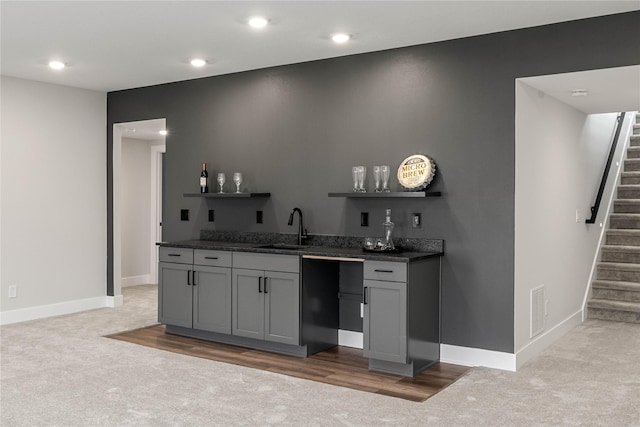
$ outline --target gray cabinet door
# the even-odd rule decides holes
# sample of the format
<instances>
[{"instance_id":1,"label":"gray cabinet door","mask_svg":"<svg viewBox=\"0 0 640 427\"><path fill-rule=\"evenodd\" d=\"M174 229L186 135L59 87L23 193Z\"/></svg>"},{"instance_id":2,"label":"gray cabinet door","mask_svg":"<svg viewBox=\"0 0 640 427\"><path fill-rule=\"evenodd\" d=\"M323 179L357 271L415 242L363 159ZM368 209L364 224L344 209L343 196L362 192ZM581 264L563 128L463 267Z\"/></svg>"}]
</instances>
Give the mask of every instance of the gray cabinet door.
<instances>
[{"instance_id":1,"label":"gray cabinet door","mask_svg":"<svg viewBox=\"0 0 640 427\"><path fill-rule=\"evenodd\" d=\"M194 294L193 311L193 328L208 331L229 334L231 333L231 303L232 299L231 272L230 268L217 267L195 266L193 289Z\"/></svg>"},{"instance_id":2,"label":"gray cabinet door","mask_svg":"<svg viewBox=\"0 0 640 427\"><path fill-rule=\"evenodd\" d=\"M264 291L265 303L265 327L264 325L265 340L287 344L295 345L299 345L300 317L300 297L299 274L291 273L284 273L267 271L265 274L266 279Z\"/></svg>"},{"instance_id":3,"label":"gray cabinet door","mask_svg":"<svg viewBox=\"0 0 640 427\"><path fill-rule=\"evenodd\" d=\"M363 353L365 357L381 360L400 363L407 363L406 312L406 283L396 282L388 282L373 280L364 280L366 304L364 306L364 318L363 327L364 331Z\"/></svg>"},{"instance_id":4,"label":"gray cabinet door","mask_svg":"<svg viewBox=\"0 0 640 427\"><path fill-rule=\"evenodd\" d=\"M232 334L234 335L259 339L264 339L264 314L263 271L240 269L233 268L232 293Z\"/></svg>"},{"instance_id":5,"label":"gray cabinet door","mask_svg":"<svg viewBox=\"0 0 640 427\"><path fill-rule=\"evenodd\" d=\"M159 265L159 272L158 281L159 285L158 314L158 319L160 323L191 328L192 326L192 299L191 272L192 266L188 264L183 264L167 263L161 262Z\"/></svg>"}]
</instances>

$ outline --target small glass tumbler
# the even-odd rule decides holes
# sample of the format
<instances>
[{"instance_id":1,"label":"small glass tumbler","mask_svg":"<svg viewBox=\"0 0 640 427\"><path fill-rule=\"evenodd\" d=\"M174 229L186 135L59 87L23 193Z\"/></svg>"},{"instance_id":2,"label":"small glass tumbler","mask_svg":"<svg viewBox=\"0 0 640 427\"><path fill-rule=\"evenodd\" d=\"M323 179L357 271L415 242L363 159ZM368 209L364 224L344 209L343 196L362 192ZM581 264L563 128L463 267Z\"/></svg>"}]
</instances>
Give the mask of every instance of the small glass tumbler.
<instances>
[{"instance_id":1,"label":"small glass tumbler","mask_svg":"<svg viewBox=\"0 0 640 427\"><path fill-rule=\"evenodd\" d=\"M389 183L390 169L388 165L382 165L380 167L382 179L382 192L389 192Z\"/></svg>"},{"instance_id":2,"label":"small glass tumbler","mask_svg":"<svg viewBox=\"0 0 640 427\"><path fill-rule=\"evenodd\" d=\"M359 185L358 187L359 182L358 175L358 168L357 166L353 166L352 168L353 186L353 192L358 192L359 190Z\"/></svg>"},{"instance_id":3,"label":"small glass tumbler","mask_svg":"<svg viewBox=\"0 0 640 427\"><path fill-rule=\"evenodd\" d=\"M381 186L380 188L381 178L381 167L379 166L373 166L373 174L375 186L375 192L381 192Z\"/></svg>"},{"instance_id":4,"label":"small glass tumbler","mask_svg":"<svg viewBox=\"0 0 640 427\"><path fill-rule=\"evenodd\" d=\"M364 248L367 249L372 250L374 249L376 244L375 242L375 238L371 237L366 237L364 240Z\"/></svg>"}]
</instances>

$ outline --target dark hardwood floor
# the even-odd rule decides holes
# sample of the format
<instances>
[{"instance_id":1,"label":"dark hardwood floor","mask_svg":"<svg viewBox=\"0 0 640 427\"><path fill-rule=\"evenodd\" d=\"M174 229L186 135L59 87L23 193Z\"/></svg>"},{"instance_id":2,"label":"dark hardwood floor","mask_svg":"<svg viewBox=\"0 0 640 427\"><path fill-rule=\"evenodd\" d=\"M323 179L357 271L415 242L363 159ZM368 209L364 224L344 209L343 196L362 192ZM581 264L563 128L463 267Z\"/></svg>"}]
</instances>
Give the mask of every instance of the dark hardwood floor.
<instances>
[{"instance_id":1,"label":"dark hardwood floor","mask_svg":"<svg viewBox=\"0 0 640 427\"><path fill-rule=\"evenodd\" d=\"M339 346L306 358L293 357L185 337L167 334L163 325L153 326L115 334L107 337L162 350L273 372L348 388L420 402L424 401L449 385L465 374L471 368L439 362L414 378L369 371L367 359L362 356L362 350Z\"/></svg>"}]
</instances>

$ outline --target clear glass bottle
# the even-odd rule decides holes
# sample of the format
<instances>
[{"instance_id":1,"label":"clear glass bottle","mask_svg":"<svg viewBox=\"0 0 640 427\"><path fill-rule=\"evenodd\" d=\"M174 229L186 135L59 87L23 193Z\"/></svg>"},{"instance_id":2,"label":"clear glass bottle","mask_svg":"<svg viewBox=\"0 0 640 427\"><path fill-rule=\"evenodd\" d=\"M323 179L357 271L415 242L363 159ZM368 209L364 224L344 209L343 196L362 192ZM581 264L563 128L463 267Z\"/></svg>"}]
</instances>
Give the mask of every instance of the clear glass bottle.
<instances>
[{"instance_id":1,"label":"clear glass bottle","mask_svg":"<svg viewBox=\"0 0 640 427\"><path fill-rule=\"evenodd\" d=\"M382 225L384 229L384 245L383 250L395 250L394 245L391 236L394 226L394 224L391 220L391 209L386 209L386 218Z\"/></svg>"}]
</instances>

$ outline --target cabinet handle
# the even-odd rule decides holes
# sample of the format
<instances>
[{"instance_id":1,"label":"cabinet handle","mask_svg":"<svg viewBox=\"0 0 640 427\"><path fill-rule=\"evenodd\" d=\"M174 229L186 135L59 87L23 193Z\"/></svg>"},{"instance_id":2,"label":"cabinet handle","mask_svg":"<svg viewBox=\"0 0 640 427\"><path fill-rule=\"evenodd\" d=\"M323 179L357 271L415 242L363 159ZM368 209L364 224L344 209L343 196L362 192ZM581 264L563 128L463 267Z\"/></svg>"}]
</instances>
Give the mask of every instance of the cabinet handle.
<instances>
[{"instance_id":1,"label":"cabinet handle","mask_svg":"<svg viewBox=\"0 0 640 427\"><path fill-rule=\"evenodd\" d=\"M177 254L169 253L168 256L171 257L180 257L181 255L182 254Z\"/></svg>"},{"instance_id":2,"label":"cabinet handle","mask_svg":"<svg viewBox=\"0 0 640 427\"><path fill-rule=\"evenodd\" d=\"M196 270L192 271L192 286L196 286L196 275L195 277L196 271L194 271Z\"/></svg>"},{"instance_id":3,"label":"cabinet handle","mask_svg":"<svg viewBox=\"0 0 640 427\"><path fill-rule=\"evenodd\" d=\"M268 281L267 283L268 278L266 276L264 279L264 293L266 294L268 293L267 288Z\"/></svg>"},{"instance_id":4,"label":"cabinet handle","mask_svg":"<svg viewBox=\"0 0 640 427\"><path fill-rule=\"evenodd\" d=\"M258 286L259 293L262 293L262 277L259 277Z\"/></svg>"},{"instance_id":5,"label":"cabinet handle","mask_svg":"<svg viewBox=\"0 0 640 427\"><path fill-rule=\"evenodd\" d=\"M376 269L373 271L380 273L393 273L393 270L386 270Z\"/></svg>"},{"instance_id":6,"label":"cabinet handle","mask_svg":"<svg viewBox=\"0 0 640 427\"><path fill-rule=\"evenodd\" d=\"M367 305L367 295L368 287L365 286L363 290L363 305Z\"/></svg>"},{"instance_id":7,"label":"cabinet handle","mask_svg":"<svg viewBox=\"0 0 640 427\"><path fill-rule=\"evenodd\" d=\"M206 256L205 259L214 260L220 259L218 257L214 257Z\"/></svg>"},{"instance_id":8,"label":"cabinet handle","mask_svg":"<svg viewBox=\"0 0 640 427\"><path fill-rule=\"evenodd\" d=\"M188 270L187 273L187 285L190 286L191 286L191 280L190 282L191 276L191 271Z\"/></svg>"}]
</instances>

